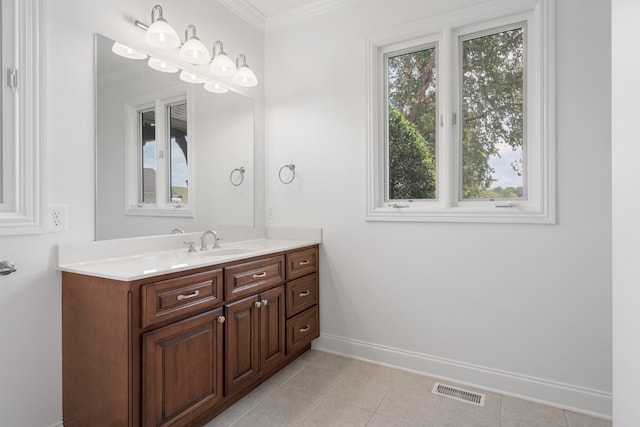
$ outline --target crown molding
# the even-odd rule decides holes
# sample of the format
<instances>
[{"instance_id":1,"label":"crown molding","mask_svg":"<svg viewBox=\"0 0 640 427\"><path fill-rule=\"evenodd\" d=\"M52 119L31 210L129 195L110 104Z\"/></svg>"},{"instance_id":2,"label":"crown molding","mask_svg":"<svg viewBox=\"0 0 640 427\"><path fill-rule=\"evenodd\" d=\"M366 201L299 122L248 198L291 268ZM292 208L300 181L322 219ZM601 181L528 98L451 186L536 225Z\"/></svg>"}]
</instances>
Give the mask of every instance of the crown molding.
<instances>
[{"instance_id":1,"label":"crown molding","mask_svg":"<svg viewBox=\"0 0 640 427\"><path fill-rule=\"evenodd\" d=\"M294 8L290 10L267 18L266 23L266 30L267 32L282 28L300 21L345 7L360 1L361 0L320 0L310 4Z\"/></svg>"},{"instance_id":2,"label":"crown molding","mask_svg":"<svg viewBox=\"0 0 640 427\"><path fill-rule=\"evenodd\" d=\"M217 0L222 4L237 14L256 28L263 32L267 32L282 28L300 21L344 7L360 1L361 0L319 0L307 5L300 6L290 10L268 17L264 15L254 7L247 0Z\"/></svg>"},{"instance_id":3,"label":"crown molding","mask_svg":"<svg viewBox=\"0 0 640 427\"><path fill-rule=\"evenodd\" d=\"M234 12L254 27L262 32L266 32L266 17L259 11L245 0L217 0L222 4L229 9Z\"/></svg>"}]
</instances>

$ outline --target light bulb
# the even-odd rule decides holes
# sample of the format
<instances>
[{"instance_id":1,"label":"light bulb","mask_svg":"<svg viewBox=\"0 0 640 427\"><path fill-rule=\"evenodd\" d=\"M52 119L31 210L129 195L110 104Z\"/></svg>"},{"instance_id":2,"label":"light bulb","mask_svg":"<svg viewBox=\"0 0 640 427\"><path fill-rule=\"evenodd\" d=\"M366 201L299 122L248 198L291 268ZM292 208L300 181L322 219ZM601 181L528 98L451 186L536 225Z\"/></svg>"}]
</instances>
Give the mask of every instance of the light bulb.
<instances>
[{"instance_id":1,"label":"light bulb","mask_svg":"<svg viewBox=\"0 0 640 427\"><path fill-rule=\"evenodd\" d=\"M162 60L156 58L150 57L148 63L149 67L150 67L158 71L164 72L167 73L174 73L180 70L179 69L179 68L169 64Z\"/></svg>"},{"instance_id":2,"label":"light bulb","mask_svg":"<svg viewBox=\"0 0 640 427\"><path fill-rule=\"evenodd\" d=\"M115 41L112 47L112 52L118 55L126 58L139 60L142 59L146 59L147 55L134 49Z\"/></svg>"},{"instance_id":3,"label":"light bulb","mask_svg":"<svg viewBox=\"0 0 640 427\"><path fill-rule=\"evenodd\" d=\"M226 93L230 90L217 82L206 82L204 85L204 89L210 92L220 94Z\"/></svg>"}]
</instances>

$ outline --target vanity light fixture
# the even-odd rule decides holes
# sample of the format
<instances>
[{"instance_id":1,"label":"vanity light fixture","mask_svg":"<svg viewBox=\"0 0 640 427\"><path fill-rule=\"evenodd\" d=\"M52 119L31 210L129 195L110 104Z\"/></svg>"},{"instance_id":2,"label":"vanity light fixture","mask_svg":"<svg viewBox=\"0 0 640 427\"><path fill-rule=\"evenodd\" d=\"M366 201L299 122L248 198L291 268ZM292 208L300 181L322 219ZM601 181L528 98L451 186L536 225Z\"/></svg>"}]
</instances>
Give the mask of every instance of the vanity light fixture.
<instances>
[{"instance_id":1,"label":"vanity light fixture","mask_svg":"<svg viewBox=\"0 0 640 427\"><path fill-rule=\"evenodd\" d=\"M213 93L222 94L226 93L230 90L229 89L217 82L205 82L204 87L204 89L208 91Z\"/></svg>"},{"instance_id":2,"label":"vanity light fixture","mask_svg":"<svg viewBox=\"0 0 640 427\"><path fill-rule=\"evenodd\" d=\"M184 61L193 64L203 64L211 61L211 55L206 47L199 39L196 35L196 29L194 25L188 25L185 31L185 42L180 50L179 57ZM189 30L191 30L191 36L189 36Z\"/></svg>"},{"instance_id":3,"label":"vanity light fixture","mask_svg":"<svg viewBox=\"0 0 640 427\"><path fill-rule=\"evenodd\" d=\"M184 70L182 70L179 77L182 81L189 83L196 84L200 84L205 82L205 80L197 75Z\"/></svg>"},{"instance_id":4,"label":"vanity light fixture","mask_svg":"<svg viewBox=\"0 0 640 427\"><path fill-rule=\"evenodd\" d=\"M244 54L240 54L236 60L237 72L233 75L232 80L233 83L244 87L253 87L257 85L258 81L256 76L246 63L246 57ZM241 58L242 58L242 65L238 65Z\"/></svg>"},{"instance_id":5,"label":"vanity light fixture","mask_svg":"<svg viewBox=\"0 0 640 427\"><path fill-rule=\"evenodd\" d=\"M163 17L161 5L157 5L152 8L151 16L152 24L147 29L145 35L145 40L151 45L155 47L168 49L177 48L180 44L180 38L175 30L167 22Z\"/></svg>"},{"instance_id":6,"label":"vanity light fixture","mask_svg":"<svg viewBox=\"0 0 640 427\"><path fill-rule=\"evenodd\" d=\"M126 58L139 60L146 59L147 55L134 49L115 41L112 47L112 52L118 55Z\"/></svg>"},{"instance_id":7,"label":"vanity light fixture","mask_svg":"<svg viewBox=\"0 0 640 427\"><path fill-rule=\"evenodd\" d=\"M149 67L155 70L167 73L175 73L179 71L179 68L169 64L162 60L150 56L148 63Z\"/></svg>"},{"instance_id":8,"label":"vanity light fixture","mask_svg":"<svg viewBox=\"0 0 640 427\"><path fill-rule=\"evenodd\" d=\"M237 71L236 66L232 59L224 52L223 47L223 43L220 41L215 41L213 48L214 57L209 69L211 73L221 76L231 76ZM219 51L220 52L216 53L216 47L219 47Z\"/></svg>"}]
</instances>

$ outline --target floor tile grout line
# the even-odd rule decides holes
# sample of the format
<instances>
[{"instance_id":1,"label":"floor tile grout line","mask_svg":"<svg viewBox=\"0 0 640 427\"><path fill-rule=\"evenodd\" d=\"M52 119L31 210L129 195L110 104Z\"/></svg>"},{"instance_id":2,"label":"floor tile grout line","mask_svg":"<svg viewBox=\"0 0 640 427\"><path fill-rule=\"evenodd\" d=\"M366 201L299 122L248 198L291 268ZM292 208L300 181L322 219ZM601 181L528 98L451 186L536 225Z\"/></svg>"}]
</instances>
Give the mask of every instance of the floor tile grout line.
<instances>
[{"instance_id":1,"label":"floor tile grout line","mask_svg":"<svg viewBox=\"0 0 640 427\"><path fill-rule=\"evenodd\" d=\"M238 418L238 419L233 422L233 423L229 425L229 427L233 427L235 425L244 417L257 407L263 402L270 396L285 385L285 383L279 383L279 385L272 390L265 394L263 398L258 400L255 404L255 405L250 406L248 410L244 411ZM238 402L243 399L246 395L238 401Z\"/></svg>"}]
</instances>

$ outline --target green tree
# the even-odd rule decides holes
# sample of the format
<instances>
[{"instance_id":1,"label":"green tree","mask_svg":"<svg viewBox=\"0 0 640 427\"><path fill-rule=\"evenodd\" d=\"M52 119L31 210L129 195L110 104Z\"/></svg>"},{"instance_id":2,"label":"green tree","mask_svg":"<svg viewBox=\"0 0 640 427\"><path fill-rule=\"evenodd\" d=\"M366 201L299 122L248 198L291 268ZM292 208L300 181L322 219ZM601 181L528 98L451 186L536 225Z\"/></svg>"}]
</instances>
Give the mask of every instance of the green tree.
<instances>
[{"instance_id":1,"label":"green tree","mask_svg":"<svg viewBox=\"0 0 640 427\"><path fill-rule=\"evenodd\" d=\"M463 198L484 198L493 185L495 170L491 167L488 160L492 156L500 156L498 149L500 144L508 144L514 150L522 149L523 141L523 68L524 64L523 29L520 28L463 41L462 88L462 116L463 133L462 137L463 165ZM510 165L518 174L522 174L522 159Z\"/></svg>"},{"instance_id":2,"label":"green tree","mask_svg":"<svg viewBox=\"0 0 640 427\"><path fill-rule=\"evenodd\" d=\"M499 147L506 143L514 150L521 150L523 143L523 73L524 59L523 30L520 28L463 41L462 64L462 110L463 198L492 198L491 194L502 194L501 198L510 198L511 191L492 191L495 170L488 164L491 156L499 156ZM389 128L396 119L393 114L398 113L413 125L426 144L431 165L435 165L437 116L436 89L436 48L430 48L389 57L388 65ZM426 175L424 171L414 167L403 173L407 181L427 180L430 184L422 183L422 187L432 186L434 190L428 192L429 196L425 197L423 193L394 198L435 198L435 166ZM409 159L398 157L389 160L390 178L394 173L394 169ZM522 173L522 158L511 165L518 174ZM409 149L398 155L416 156ZM523 194L520 186L514 194Z\"/></svg>"},{"instance_id":3,"label":"green tree","mask_svg":"<svg viewBox=\"0 0 640 427\"><path fill-rule=\"evenodd\" d=\"M389 57L388 79L389 86L389 199L435 199L436 179L435 169L436 121L436 94L435 81L436 75L435 48Z\"/></svg>"},{"instance_id":4,"label":"green tree","mask_svg":"<svg viewBox=\"0 0 640 427\"><path fill-rule=\"evenodd\" d=\"M415 125L410 122L394 108L389 111L389 199L430 199L435 197L435 166L432 155L425 140L420 133Z\"/></svg>"}]
</instances>

